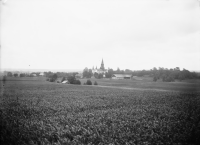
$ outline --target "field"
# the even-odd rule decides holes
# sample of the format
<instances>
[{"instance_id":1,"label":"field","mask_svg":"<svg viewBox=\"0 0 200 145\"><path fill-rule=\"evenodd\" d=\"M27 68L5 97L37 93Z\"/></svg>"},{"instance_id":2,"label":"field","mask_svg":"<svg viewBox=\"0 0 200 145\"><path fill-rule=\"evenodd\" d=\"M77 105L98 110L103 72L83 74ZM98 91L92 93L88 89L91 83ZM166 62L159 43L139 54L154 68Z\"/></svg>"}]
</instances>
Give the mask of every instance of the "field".
<instances>
[{"instance_id":1,"label":"field","mask_svg":"<svg viewBox=\"0 0 200 145\"><path fill-rule=\"evenodd\" d=\"M185 80L181 82L180 81L172 82L163 82L160 80L154 83L152 77L137 77L136 79L130 80L122 80L104 79L90 79L92 82L97 81L99 85L103 86L107 86L115 88L122 88L133 89L152 90L159 90L178 91L182 91L186 92L190 91L195 92L199 91L200 93L200 80L195 79ZM81 79L82 84L88 80L86 79Z\"/></svg>"},{"instance_id":2,"label":"field","mask_svg":"<svg viewBox=\"0 0 200 145\"><path fill-rule=\"evenodd\" d=\"M199 83L191 82L183 82L167 83L146 81L114 80L97 80L98 84L105 87L96 86L74 85L70 85L47 82L45 79L31 78L9 78L4 87L1 84L0 129L0 139L1 144L53 144L73 145L88 144L111 144L109 145L134 144L198 144L200 133L200 92L198 92ZM83 83L87 80L81 80Z\"/></svg>"}]
</instances>

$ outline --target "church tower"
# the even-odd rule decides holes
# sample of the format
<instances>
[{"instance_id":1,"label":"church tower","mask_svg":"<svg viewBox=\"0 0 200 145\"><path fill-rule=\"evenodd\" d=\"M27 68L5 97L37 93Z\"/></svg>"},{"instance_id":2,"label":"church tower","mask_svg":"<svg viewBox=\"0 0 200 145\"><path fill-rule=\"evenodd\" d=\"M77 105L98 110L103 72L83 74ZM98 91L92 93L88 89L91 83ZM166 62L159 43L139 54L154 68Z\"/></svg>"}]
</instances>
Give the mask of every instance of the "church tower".
<instances>
[{"instance_id":1,"label":"church tower","mask_svg":"<svg viewBox=\"0 0 200 145\"><path fill-rule=\"evenodd\" d=\"M100 69L105 70L104 65L103 58L102 61Z\"/></svg>"}]
</instances>

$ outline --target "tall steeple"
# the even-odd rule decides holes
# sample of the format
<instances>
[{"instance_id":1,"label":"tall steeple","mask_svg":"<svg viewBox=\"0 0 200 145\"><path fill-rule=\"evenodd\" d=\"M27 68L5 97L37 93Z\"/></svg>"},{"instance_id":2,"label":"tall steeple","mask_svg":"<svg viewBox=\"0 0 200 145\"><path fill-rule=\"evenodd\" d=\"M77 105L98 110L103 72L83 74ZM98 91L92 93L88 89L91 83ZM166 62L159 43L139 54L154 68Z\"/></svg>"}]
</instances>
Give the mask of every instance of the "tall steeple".
<instances>
[{"instance_id":1,"label":"tall steeple","mask_svg":"<svg viewBox=\"0 0 200 145\"><path fill-rule=\"evenodd\" d=\"M100 69L105 70L104 65L103 58L102 61Z\"/></svg>"}]
</instances>

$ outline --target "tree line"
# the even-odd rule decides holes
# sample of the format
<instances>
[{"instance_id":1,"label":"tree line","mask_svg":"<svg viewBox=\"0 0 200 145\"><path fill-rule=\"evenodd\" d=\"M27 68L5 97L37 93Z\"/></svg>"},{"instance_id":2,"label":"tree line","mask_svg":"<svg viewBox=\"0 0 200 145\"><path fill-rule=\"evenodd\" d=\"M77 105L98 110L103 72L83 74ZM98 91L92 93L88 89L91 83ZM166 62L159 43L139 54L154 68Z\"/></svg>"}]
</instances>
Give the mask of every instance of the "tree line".
<instances>
[{"instance_id":1,"label":"tree line","mask_svg":"<svg viewBox=\"0 0 200 145\"><path fill-rule=\"evenodd\" d=\"M200 79L200 74L199 74L195 72L190 72L189 70L183 69L181 71L179 67L173 68L169 68L171 69L161 67L157 68L155 67L149 70L141 70L133 71L129 69L121 70L119 68L116 70L110 69L109 68L107 72L103 73L94 73L93 74L92 69L85 68L83 71L83 78L89 78L93 77L99 79L104 78L102 77L108 78L112 78L113 74L130 74L130 75L139 77L148 76L153 78L153 81L156 81L160 79L165 82L172 82L176 80L180 80L181 81L187 79ZM48 72L44 72L44 76L46 76L49 80L50 81L54 81L58 78L64 78L66 79L71 77L75 78L76 74L78 74L78 72L73 72L69 73L65 72L57 72L55 73L50 71ZM23 73L18 74L18 73L7 72L7 76L22 77L33 77L34 75L39 76L40 72L32 72L31 74ZM68 79L71 80L73 79Z\"/></svg>"},{"instance_id":2,"label":"tree line","mask_svg":"<svg viewBox=\"0 0 200 145\"><path fill-rule=\"evenodd\" d=\"M69 84L75 84L79 85L81 84L80 79L79 81L76 77L76 74L79 74L76 72L69 73L61 72L55 72L57 73L49 72L44 72L47 78L46 80L51 82L55 82L56 81L60 83L64 82L63 81L67 80ZM61 81L56 80L59 78L62 78Z\"/></svg>"},{"instance_id":3,"label":"tree line","mask_svg":"<svg viewBox=\"0 0 200 145\"><path fill-rule=\"evenodd\" d=\"M29 74L30 73L17 73L7 72L7 76L10 77L34 77L34 73L36 76L39 76L40 72L33 72Z\"/></svg>"},{"instance_id":4,"label":"tree line","mask_svg":"<svg viewBox=\"0 0 200 145\"><path fill-rule=\"evenodd\" d=\"M177 67L173 69L167 69L159 67L158 69L154 67L151 71L151 75L153 76L153 80L156 81L159 79L162 79L162 81L167 82L172 82L176 80L183 81L181 80L190 79L200 79L200 76L195 72L190 72L190 71L185 69L181 70L179 69L181 68Z\"/></svg>"},{"instance_id":5,"label":"tree line","mask_svg":"<svg viewBox=\"0 0 200 145\"><path fill-rule=\"evenodd\" d=\"M176 80L180 80L181 81L185 79L200 79L200 75L198 73L194 72L190 72L190 71L185 69L181 70L180 69L179 67L169 69L167 68L160 67L158 68L154 67L153 69L147 70L141 70L133 71L128 69L122 70L119 69L119 68L116 70L110 69L109 68L107 72L103 73L92 73L92 69L87 69L86 67L83 71L83 77L86 78L91 78L92 76L99 79L104 77L106 78L110 78L114 75L112 74L131 74L133 78L133 76L141 77L146 76L152 77L154 81L156 81L160 79L165 82L171 82Z\"/></svg>"}]
</instances>

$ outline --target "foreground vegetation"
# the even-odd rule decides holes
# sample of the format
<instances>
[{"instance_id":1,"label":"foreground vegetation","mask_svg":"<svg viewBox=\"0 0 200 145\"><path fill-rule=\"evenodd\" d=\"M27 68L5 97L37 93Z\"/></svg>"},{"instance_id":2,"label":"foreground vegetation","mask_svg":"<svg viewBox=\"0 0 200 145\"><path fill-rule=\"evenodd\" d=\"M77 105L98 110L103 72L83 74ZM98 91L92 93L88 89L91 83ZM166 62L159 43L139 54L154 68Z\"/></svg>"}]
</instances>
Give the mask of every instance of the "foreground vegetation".
<instances>
[{"instance_id":1,"label":"foreground vegetation","mask_svg":"<svg viewBox=\"0 0 200 145\"><path fill-rule=\"evenodd\" d=\"M2 87L0 114L0 140L1 144L77 144L196 144L200 142L199 138L200 134L200 94L196 92L186 92L154 91L128 90L109 88L105 88L89 86L66 85L36 80L34 81L8 81L3 89Z\"/></svg>"}]
</instances>

